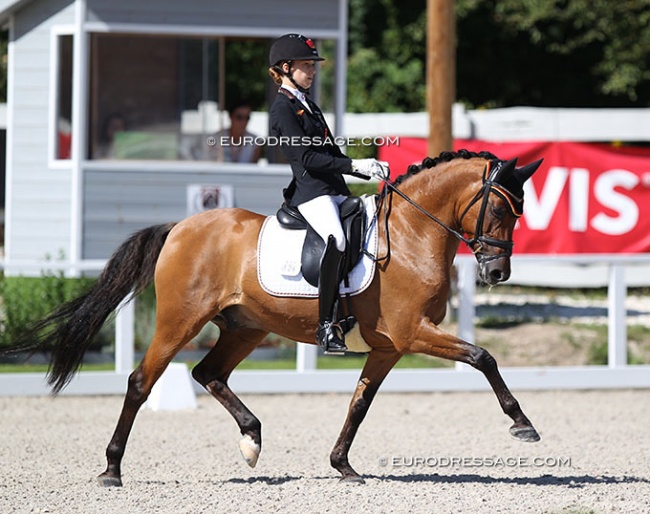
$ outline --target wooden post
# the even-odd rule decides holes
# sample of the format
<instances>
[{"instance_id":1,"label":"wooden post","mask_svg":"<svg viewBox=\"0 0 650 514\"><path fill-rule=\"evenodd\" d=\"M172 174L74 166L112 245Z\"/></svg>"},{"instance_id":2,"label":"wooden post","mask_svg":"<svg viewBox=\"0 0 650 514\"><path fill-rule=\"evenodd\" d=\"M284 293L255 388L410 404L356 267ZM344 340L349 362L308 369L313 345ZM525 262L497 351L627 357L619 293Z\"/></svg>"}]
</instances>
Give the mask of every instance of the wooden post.
<instances>
[{"instance_id":1,"label":"wooden post","mask_svg":"<svg viewBox=\"0 0 650 514\"><path fill-rule=\"evenodd\" d=\"M427 0L427 107L429 115L429 126L428 155L434 157L443 151L449 151L453 150L452 137L452 106L455 99L455 17L454 0Z\"/></svg>"}]
</instances>

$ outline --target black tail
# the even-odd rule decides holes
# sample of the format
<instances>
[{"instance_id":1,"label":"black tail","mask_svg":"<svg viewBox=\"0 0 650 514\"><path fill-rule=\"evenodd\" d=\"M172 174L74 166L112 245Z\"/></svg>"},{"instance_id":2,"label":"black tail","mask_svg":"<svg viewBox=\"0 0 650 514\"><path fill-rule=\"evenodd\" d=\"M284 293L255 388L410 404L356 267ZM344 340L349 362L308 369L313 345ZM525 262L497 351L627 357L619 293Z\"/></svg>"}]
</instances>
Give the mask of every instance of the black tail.
<instances>
[{"instance_id":1,"label":"black tail","mask_svg":"<svg viewBox=\"0 0 650 514\"><path fill-rule=\"evenodd\" d=\"M26 335L37 348L53 347L47 379L55 395L67 385L81 365L84 354L92 340L108 317L118 306L123 299L132 292L134 297L153 281L155 265L166 239L174 224L168 224L152 226L135 233L119 247L110 259L97 281L86 294L62 305L46 317L35 324Z\"/></svg>"}]
</instances>

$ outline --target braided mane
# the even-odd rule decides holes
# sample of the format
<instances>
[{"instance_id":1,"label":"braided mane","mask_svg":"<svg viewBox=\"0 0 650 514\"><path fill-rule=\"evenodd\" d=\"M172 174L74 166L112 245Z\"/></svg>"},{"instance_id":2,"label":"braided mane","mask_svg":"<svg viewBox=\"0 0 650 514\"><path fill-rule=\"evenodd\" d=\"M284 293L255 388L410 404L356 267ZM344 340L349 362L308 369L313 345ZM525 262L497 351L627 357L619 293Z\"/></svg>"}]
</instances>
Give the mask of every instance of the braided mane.
<instances>
[{"instance_id":1,"label":"braided mane","mask_svg":"<svg viewBox=\"0 0 650 514\"><path fill-rule=\"evenodd\" d=\"M423 169L432 168L442 162L447 162L459 158L467 159L479 157L488 160L499 159L493 154L486 151L474 152L463 149L456 152L443 151L437 158L425 157L420 165L410 165L405 173L397 177L393 183L394 185L398 185L410 177L418 173Z\"/></svg>"}]
</instances>

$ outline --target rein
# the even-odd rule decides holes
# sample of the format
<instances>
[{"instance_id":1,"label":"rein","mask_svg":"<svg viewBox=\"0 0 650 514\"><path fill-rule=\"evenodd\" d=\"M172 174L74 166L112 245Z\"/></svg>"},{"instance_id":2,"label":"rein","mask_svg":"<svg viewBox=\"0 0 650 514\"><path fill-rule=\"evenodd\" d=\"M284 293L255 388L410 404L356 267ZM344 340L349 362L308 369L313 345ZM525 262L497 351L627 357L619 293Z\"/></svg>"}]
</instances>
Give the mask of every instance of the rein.
<instances>
[{"instance_id":1,"label":"rein","mask_svg":"<svg viewBox=\"0 0 650 514\"><path fill-rule=\"evenodd\" d=\"M493 169L489 170L489 163L484 171L483 178L483 185L464 210L460 218L461 224L463 218L475 203L482 199L480 210L477 219L474 237L470 239L446 224L414 201L390 182L385 182L386 186L380 195L379 206L383 204L387 196L389 201L384 208L385 214L384 218L387 248L386 256L373 259L377 262L390 259L390 237L388 221L392 208L392 193L396 193L427 217L436 223L470 248L480 264L511 256L514 243L510 241L496 239L483 234L483 225L490 192L493 192L504 199L515 217L520 217L521 213L517 211L513 201L520 203L523 201L494 181L502 169L503 161L498 161ZM493 246L503 249L503 253L487 256L483 253L484 245Z\"/></svg>"}]
</instances>

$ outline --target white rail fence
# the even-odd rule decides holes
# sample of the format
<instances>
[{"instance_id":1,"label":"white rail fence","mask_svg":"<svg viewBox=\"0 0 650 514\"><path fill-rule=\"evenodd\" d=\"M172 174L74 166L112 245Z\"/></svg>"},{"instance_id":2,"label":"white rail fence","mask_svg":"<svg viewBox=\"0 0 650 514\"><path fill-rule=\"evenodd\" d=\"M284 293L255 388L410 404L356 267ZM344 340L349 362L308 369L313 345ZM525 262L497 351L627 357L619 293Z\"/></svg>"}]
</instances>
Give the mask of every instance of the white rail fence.
<instances>
[{"instance_id":1,"label":"white rail fence","mask_svg":"<svg viewBox=\"0 0 650 514\"><path fill-rule=\"evenodd\" d=\"M626 295L626 265L650 264L650 256L637 255L629 256L601 256L519 256L513 258L513 267L523 261L539 264L541 271L545 264L571 263L581 265L606 263L609 270L608 295L608 363L604 366L510 367L500 368L505 380L512 389L536 389L650 388L650 365L627 365ZM352 392L359 376L359 370L318 370L316 364L318 350L316 346L298 343L295 370L251 371L235 371L229 382L236 392L253 393ZM121 306L117 314L115 328L115 371L81 371L61 394L74 395L125 394L128 376L134 367L134 306L132 302ZM454 368L438 369L394 369L382 385L382 391L403 392L484 390L490 387L481 373L466 365L458 364ZM474 343L476 265L472 256L459 256L456 262L458 273L458 336ZM0 373L0 396L24 396L47 395L50 391L45 382L43 373ZM99 270L103 268L105 261L86 261L79 263L4 263L6 270L39 272L66 270L75 272ZM196 392L204 392L196 383Z\"/></svg>"}]
</instances>

